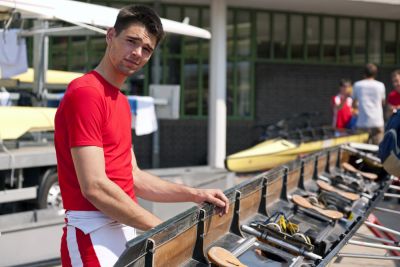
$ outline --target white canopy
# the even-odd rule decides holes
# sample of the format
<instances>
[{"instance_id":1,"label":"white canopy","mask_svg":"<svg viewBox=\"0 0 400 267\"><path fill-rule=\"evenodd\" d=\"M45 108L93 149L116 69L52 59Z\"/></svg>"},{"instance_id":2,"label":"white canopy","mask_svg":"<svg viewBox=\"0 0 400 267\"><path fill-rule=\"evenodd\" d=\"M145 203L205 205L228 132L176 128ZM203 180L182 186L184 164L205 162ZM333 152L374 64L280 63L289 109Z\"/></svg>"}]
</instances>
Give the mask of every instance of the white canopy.
<instances>
[{"instance_id":1,"label":"white canopy","mask_svg":"<svg viewBox=\"0 0 400 267\"><path fill-rule=\"evenodd\" d=\"M114 25L119 9L87 3L68 0L0 0L0 10L2 6L8 9L14 9L22 14L23 17L27 17L47 19L58 19L83 27L105 33L105 31L96 27L110 28ZM209 31L183 23L161 18L161 20L165 31L171 33L179 34L207 39L211 39L211 35Z\"/></svg>"}]
</instances>

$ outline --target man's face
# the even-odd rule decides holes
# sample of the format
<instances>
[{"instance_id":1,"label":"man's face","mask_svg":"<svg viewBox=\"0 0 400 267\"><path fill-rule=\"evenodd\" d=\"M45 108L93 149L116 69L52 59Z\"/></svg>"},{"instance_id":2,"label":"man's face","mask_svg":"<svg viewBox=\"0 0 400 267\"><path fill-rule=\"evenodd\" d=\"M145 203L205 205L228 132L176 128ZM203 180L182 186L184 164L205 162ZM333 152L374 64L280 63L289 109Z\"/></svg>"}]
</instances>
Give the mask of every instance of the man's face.
<instances>
[{"instance_id":1,"label":"man's face","mask_svg":"<svg viewBox=\"0 0 400 267\"><path fill-rule=\"evenodd\" d=\"M147 32L146 28L140 24L133 24L121 31L117 37L114 27L110 29L107 33L108 55L111 62L115 69L120 73L126 76L129 76L142 68L149 60L156 46L156 37Z\"/></svg>"},{"instance_id":2,"label":"man's face","mask_svg":"<svg viewBox=\"0 0 400 267\"><path fill-rule=\"evenodd\" d=\"M392 78L392 80L393 86L396 91L400 92L400 75L394 75Z\"/></svg>"}]
</instances>

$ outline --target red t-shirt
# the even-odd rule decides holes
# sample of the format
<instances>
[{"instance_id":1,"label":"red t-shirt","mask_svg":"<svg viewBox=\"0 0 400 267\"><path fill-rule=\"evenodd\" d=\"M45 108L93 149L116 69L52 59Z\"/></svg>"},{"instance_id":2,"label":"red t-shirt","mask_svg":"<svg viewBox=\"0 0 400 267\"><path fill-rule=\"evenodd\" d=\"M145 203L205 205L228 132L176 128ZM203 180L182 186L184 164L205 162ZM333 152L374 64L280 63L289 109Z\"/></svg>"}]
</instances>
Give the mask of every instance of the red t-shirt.
<instances>
[{"instance_id":1,"label":"red t-shirt","mask_svg":"<svg viewBox=\"0 0 400 267\"><path fill-rule=\"evenodd\" d=\"M349 123L352 117L352 98L348 97L345 98L340 95L337 95L332 98L332 104L335 108L334 111L334 126L337 128L341 129L346 128L347 124Z\"/></svg>"},{"instance_id":2,"label":"red t-shirt","mask_svg":"<svg viewBox=\"0 0 400 267\"><path fill-rule=\"evenodd\" d=\"M55 118L55 143L58 166L59 181L64 208L68 210L98 210L81 193L70 150L72 147L85 146L95 146L103 148L105 161L105 171L108 178L122 188L126 194L136 201L132 172L131 155L132 142L131 137L131 116L130 107L126 97L115 87L109 83L97 72L92 71L74 80L70 83L57 111Z\"/></svg>"},{"instance_id":3,"label":"red t-shirt","mask_svg":"<svg viewBox=\"0 0 400 267\"><path fill-rule=\"evenodd\" d=\"M397 106L400 105L400 95L396 90L392 90L389 94L387 100L389 104L393 106Z\"/></svg>"}]
</instances>

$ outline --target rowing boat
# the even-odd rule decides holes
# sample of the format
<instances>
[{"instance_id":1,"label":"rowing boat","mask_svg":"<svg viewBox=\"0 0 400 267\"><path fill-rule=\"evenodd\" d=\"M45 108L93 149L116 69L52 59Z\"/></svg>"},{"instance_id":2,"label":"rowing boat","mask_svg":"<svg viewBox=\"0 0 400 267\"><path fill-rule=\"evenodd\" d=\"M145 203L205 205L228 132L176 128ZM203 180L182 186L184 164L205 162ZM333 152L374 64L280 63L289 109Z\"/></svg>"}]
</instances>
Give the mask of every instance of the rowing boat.
<instances>
[{"instance_id":1,"label":"rowing boat","mask_svg":"<svg viewBox=\"0 0 400 267\"><path fill-rule=\"evenodd\" d=\"M115 266L208 266L213 265L222 266L326 266L346 243L363 223L377 203L381 200L389 186L391 177L382 169L378 159L368 153L364 153L350 147L342 145L324 150L263 173L225 191L230 203L229 212L221 217L212 205L207 204L192 208L172 218L153 229L128 242L127 247L117 262ZM378 179L370 179L342 167L345 162L364 173L375 173ZM351 187L353 180L357 181L364 186L358 189ZM321 181L329 185L327 188Z\"/></svg>"},{"instance_id":2,"label":"rowing boat","mask_svg":"<svg viewBox=\"0 0 400 267\"><path fill-rule=\"evenodd\" d=\"M323 136L321 135L313 136L307 140L301 139L295 139L289 140L282 138L277 138L264 141L248 149L230 155L226 158L225 163L227 169L234 172L252 172L266 170L270 169L295 159L306 154L314 152L346 143L353 142L362 143L368 141L368 133L362 132L351 133L344 131L340 132L330 131L327 135Z\"/></svg>"}]
</instances>

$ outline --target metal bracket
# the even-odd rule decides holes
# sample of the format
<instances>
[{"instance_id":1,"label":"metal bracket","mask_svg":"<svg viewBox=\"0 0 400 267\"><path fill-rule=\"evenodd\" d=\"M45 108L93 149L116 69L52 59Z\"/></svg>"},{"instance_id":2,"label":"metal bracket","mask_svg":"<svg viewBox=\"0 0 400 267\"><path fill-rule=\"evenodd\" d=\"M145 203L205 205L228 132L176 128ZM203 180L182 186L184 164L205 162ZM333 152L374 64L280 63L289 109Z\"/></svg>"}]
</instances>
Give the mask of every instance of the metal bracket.
<instances>
[{"instance_id":1,"label":"metal bracket","mask_svg":"<svg viewBox=\"0 0 400 267\"><path fill-rule=\"evenodd\" d=\"M281 192L280 199L285 201L288 202L289 202L287 195L287 182L288 172L288 168L286 167L284 167L284 172L282 180L282 188Z\"/></svg>"},{"instance_id":2,"label":"metal bracket","mask_svg":"<svg viewBox=\"0 0 400 267\"><path fill-rule=\"evenodd\" d=\"M155 242L150 238L147 239L146 248L145 263L145 267L153 267L154 265L154 260Z\"/></svg>"},{"instance_id":3,"label":"metal bracket","mask_svg":"<svg viewBox=\"0 0 400 267\"><path fill-rule=\"evenodd\" d=\"M260 205L258 209L258 213L268 216L268 213L266 208L267 202L267 184L268 180L265 178L264 177L262 183L261 198Z\"/></svg>"},{"instance_id":4,"label":"metal bracket","mask_svg":"<svg viewBox=\"0 0 400 267\"><path fill-rule=\"evenodd\" d=\"M305 189L304 180L304 167L305 163L302 159L301 161L300 170L300 175L298 183L298 188L302 189L303 190L307 190Z\"/></svg>"},{"instance_id":5,"label":"metal bracket","mask_svg":"<svg viewBox=\"0 0 400 267\"><path fill-rule=\"evenodd\" d=\"M209 264L209 263L205 256L204 255L204 231L205 227L204 223L205 219L205 215L206 213L204 209L200 209L199 212L199 217L197 225L197 232L195 248L194 249L192 258L200 263Z\"/></svg>"},{"instance_id":6,"label":"metal bracket","mask_svg":"<svg viewBox=\"0 0 400 267\"><path fill-rule=\"evenodd\" d=\"M331 151L328 151L327 154L327 158L326 162L325 171L326 173L330 173L330 155Z\"/></svg>"},{"instance_id":7,"label":"metal bracket","mask_svg":"<svg viewBox=\"0 0 400 267\"><path fill-rule=\"evenodd\" d=\"M339 154L337 156L336 167L340 169L341 165L341 148L339 148L337 153Z\"/></svg>"},{"instance_id":8,"label":"metal bracket","mask_svg":"<svg viewBox=\"0 0 400 267\"><path fill-rule=\"evenodd\" d=\"M314 167L312 179L316 181L317 179L318 181L318 164L319 156L317 155L315 156Z\"/></svg>"},{"instance_id":9,"label":"metal bracket","mask_svg":"<svg viewBox=\"0 0 400 267\"><path fill-rule=\"evenodd\" d=\"M239 191L235 191L235 200L233 216L232 221L230 227L230 232L241 237L243 237L243 234L241 233L240 226L240 204L241 192Z\"/></svg>"}]
</instances>

